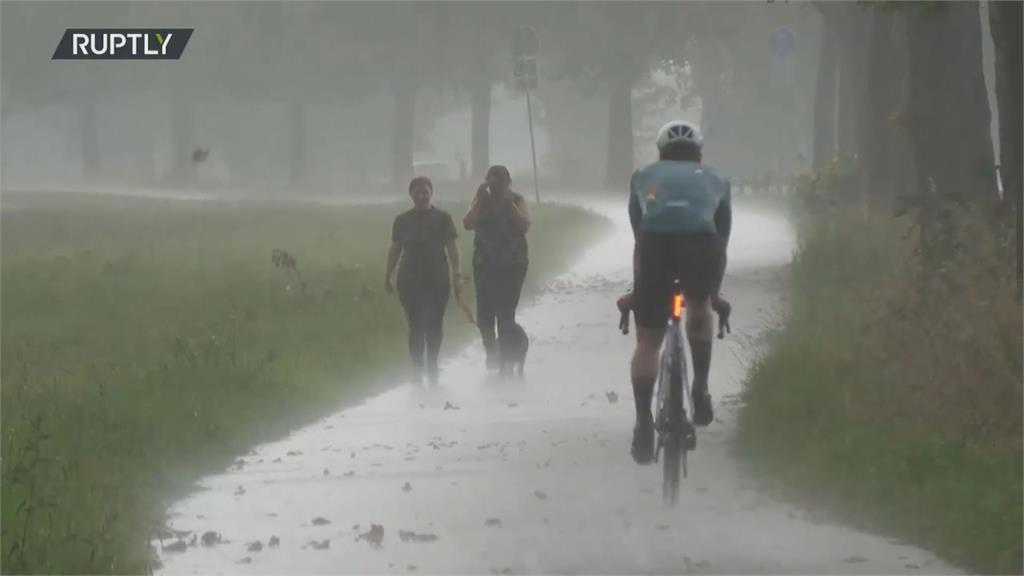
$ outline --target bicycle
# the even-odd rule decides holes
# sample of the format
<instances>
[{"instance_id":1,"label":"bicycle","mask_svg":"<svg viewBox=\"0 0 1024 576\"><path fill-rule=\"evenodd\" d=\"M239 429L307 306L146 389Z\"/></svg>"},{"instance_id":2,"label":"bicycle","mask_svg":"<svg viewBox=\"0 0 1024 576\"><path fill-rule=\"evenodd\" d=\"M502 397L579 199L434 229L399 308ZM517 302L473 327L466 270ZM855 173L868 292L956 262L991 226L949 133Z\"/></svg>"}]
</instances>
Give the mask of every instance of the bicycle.
<instances>
[{"instance_id":1,"label":"bicycle","mask_svg":"<svg viewBox=\"0 0 1024 576\"><path fill-rule=\"evenodd\" d=\"M685 301L678 279L673 284L672 312L660 354L657 380L655 429L657 436L655 448L655 462L659 462L659 455L664 449L663 466L663 499L674 506L678 498L681 472L683 477L688 476L687 453L696 449L696 429L692 421L693 405L686 356L686 345L682 322L682 314L685 308ZM715 298L715 311L719 313L719 324L718 339L724 338L724 331L732 332L729 324L730 304L725 299ZM620 300L620 329L624 335L629 333L629 315L632 307L624 307Z\"/></svg>"}]
</instances>

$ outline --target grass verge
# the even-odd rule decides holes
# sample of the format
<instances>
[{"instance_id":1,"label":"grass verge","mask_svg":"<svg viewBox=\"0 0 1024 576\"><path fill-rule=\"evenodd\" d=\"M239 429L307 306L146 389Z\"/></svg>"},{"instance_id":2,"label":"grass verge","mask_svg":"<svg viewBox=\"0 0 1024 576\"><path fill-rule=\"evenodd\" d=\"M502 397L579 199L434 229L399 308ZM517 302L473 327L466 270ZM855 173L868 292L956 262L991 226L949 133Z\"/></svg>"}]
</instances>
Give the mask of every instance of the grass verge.
<instances>
[{"instance_id":1,"label":"grass verge","mask_svg":"<svg viewBox=\"0 0 1024 576\"><path fill-rule=\"evenodd\" d=\"M798 254L791 268L789 321L751 373L739 426L738 447L758 471L766 472L777 488L812 507L825 510L848 522L929 548L951 562L984 573L1022 573L1022 346L1021 305L1014 300L1012 271L985 227L967 218L956 226L960 249L937 266L926 266L916 251L917 235L907 232L908 222L886 218L868 218L840 210L804 224Z\"/></svg>"},{"instance_id":2,"label":"grass verge","mask_svg":"<svg viewBox=\"0 0 1024 576\"><path fill-rule=\"evenodd\" d=\"M404 320L398 301L382 293L383 265L393 217L407 205L335 207L263 202L211 203L63 194L6 195L2 221L2 439L2 568L4 573L141 573L151 561L146 542L162 525L166 502L188 490L195 478L221 468L254 443L269 440L302 423L369 394L373 385L405 370ZM605 220L583 210L564 206L534 206L531 270L526 295L568 264L576 253L605 228ZM298 257L298 274L287 274L271 264L271 250L284 249ZM472 333L450 305L448 350ZM460 242L466 262L471 252L471 234L464 234ZM463 206L441 206L458 215Z\"/></svg>"}]
</instances>

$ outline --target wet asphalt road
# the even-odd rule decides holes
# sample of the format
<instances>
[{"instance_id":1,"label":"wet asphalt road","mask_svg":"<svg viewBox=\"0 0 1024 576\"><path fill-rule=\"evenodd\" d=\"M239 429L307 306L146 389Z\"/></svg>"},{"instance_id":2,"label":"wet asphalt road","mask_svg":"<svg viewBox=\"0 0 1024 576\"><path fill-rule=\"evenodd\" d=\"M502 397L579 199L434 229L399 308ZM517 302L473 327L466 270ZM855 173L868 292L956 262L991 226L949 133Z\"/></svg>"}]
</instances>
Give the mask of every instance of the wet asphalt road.
<instances>
[{"instance_id":1,"label":"wet asphalt road","mask_svg":"<svg viewBox=\"0 0 1024 576\"><path fill-rule=\"evenodd\" d=\"M525 381L501 381L483 369L481 346L474 344L444 365L440 387L429 389L406 384L240 456L241 465L201 481L195 493L170 508L171 527L197 536L216 531L222 540L213 546L195 545L174 553L174 538L155 543L165 573L879 573L936 573L953 571L929 552L812 518L808 512L762 493L729 451L741 384L766 330L781 319L781 271L794 249L793 231L780 216L737 208L725 293L733 305L733 335L715 343L711 388L716 404L716 422L702 431L676 509L662 506L659 468L634 466L629 454L633 410L627 372L633 340L618 333L614 300L629 287L631 239L623 202L597 207L616 221L614 232L588 250L579 262L518 314L532 339Z\"/></svg>"}]
</instances>

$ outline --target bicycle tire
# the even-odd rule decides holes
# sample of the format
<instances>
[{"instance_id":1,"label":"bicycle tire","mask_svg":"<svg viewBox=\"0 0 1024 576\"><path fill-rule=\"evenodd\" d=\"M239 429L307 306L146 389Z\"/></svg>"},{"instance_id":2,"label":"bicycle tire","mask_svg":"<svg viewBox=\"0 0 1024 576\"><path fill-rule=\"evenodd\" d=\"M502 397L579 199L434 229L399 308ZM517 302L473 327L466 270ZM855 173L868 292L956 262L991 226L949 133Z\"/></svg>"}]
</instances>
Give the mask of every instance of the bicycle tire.
<instances>
[{"instance_id":1,"label":"bicycle tire","mask_svg":"<svg viewBox=\"0 0 1024 576\"><path fill-rule=\"evenodd\" d=\"M677 501L680 487L680 472L685 466L685 451L683 433L683 393L682 389L683 367L681 358L682 350L676 349L670 358L669 377L669 385L667 403L667 433L665 437L663 468L663 497L669 504L674 506Z\"/></svg>"}]
</instances>

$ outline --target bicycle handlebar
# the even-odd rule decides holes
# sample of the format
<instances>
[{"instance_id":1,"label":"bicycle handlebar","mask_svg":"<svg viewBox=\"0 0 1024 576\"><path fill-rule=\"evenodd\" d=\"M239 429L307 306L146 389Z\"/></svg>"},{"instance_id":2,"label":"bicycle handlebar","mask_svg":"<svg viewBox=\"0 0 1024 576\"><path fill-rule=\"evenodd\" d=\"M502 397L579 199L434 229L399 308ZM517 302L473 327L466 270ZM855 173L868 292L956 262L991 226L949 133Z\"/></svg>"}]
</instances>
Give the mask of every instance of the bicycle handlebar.
<instances>
[{"instance_id":1,"label":"bicycle handlebar","mask_svg":"<svg viewBox=\"0 0 1024 576\"><path fill-rule=\"evenodd\" d=\"M720 296L712 300L712 309L718 316L718 330L717 339L724 339L724 335L727 333L731 334L730 318L732 310L731 304L726 300ZM630 318L629 320L631 309L620 306L620 319L619 328L623 335L629 335Z\"/></svg>"}]
</instances>

